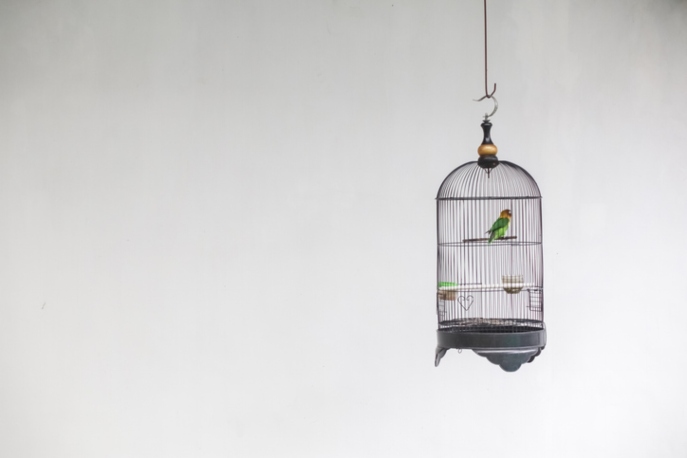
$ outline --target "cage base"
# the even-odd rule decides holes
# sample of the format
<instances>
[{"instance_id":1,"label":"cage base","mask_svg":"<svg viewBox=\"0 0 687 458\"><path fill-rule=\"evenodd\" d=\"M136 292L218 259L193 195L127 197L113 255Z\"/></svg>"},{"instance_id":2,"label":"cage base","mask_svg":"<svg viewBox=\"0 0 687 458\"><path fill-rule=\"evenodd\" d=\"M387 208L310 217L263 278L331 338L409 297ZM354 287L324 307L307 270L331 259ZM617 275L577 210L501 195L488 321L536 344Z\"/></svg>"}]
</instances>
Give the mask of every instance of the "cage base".
<instances>
[{"instance_id":1,"label":"cage base","mask_svg":"<svg viewBox=\"0 0 687 458\"><path fill-rule=\"evenodd\" d=\"M439 365L440 361L449 349L471 349L477 354L486 358L491 362L501 367L504 371L511 372L518 370L522 364L533 361L546 346L546 328L534 330L529 330L522 332L497 333L491 332L469 332L446 329L436 331L438 343L435 354L435 366Z\"/></svg>"}]
</instances>

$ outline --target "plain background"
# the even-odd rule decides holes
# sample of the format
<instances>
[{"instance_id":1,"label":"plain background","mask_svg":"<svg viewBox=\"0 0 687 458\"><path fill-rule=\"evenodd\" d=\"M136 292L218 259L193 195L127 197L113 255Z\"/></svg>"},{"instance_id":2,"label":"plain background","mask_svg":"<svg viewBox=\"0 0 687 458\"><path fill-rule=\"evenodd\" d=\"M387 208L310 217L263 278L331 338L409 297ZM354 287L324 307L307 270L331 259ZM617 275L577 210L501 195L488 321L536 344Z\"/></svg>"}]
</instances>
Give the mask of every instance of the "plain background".
<instances>
[{"instance_id":1,"label":"plain background","mask_svg":"<svg viewBox=\"0 0 687 458\"><path fill-rule=\"evenodd\" d=\"M0 1L0 7L0 455L4 457L426 457L430 456L539 457L683 457L687 455L686 288L687 1L490 0L490 82L497 82L500 108L492 120L500 157L521 165L537 179L544 197L545 304L549 343L539 359L509 374L471 352L452 352L434 369L436 252L435 194L443 178L456 166L476 158L482 115L492 104L472 102L483 94L481 0L141 1Z\"/></svg>"}]
</instances>

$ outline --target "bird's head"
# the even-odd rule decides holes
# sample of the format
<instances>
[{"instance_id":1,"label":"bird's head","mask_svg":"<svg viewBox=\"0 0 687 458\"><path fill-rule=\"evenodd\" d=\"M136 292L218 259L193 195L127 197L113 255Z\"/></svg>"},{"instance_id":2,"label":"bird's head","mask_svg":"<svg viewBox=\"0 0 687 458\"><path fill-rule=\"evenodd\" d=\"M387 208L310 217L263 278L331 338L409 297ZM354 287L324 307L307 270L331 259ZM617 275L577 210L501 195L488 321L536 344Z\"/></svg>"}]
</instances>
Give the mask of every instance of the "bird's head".
<instances>
[{"instance_id":1,"label":"bird's head","mask_svg":"<svg viewBox=\"0 0 687 458\"><path fill-rule=\"evenodd\" d=\"M500 213L500 217L502 218L506 218L511 219L512 215L510 210L509 209L505 209Z\"/></svg>"}]
</instances>

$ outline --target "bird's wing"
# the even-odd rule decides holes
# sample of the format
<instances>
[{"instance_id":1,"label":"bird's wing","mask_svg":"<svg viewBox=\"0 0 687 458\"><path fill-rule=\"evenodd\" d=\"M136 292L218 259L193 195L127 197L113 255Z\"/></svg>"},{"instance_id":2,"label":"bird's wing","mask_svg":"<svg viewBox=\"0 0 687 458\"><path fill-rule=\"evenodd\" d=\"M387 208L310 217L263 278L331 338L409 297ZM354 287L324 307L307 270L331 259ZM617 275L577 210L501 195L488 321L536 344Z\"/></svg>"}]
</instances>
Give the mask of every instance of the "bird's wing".
<instances>
[{"instance_id":1,"label":"bird's wing","mask_svg":"<svg viewBox=\"0 0 687 458\"><path fill-rule=\"evenodd\" d=\"M498 218L491 227L488 232L492 233L499 229L503 228L508 226L509 222L509 218Z\"/></svg>"}]
</instances>

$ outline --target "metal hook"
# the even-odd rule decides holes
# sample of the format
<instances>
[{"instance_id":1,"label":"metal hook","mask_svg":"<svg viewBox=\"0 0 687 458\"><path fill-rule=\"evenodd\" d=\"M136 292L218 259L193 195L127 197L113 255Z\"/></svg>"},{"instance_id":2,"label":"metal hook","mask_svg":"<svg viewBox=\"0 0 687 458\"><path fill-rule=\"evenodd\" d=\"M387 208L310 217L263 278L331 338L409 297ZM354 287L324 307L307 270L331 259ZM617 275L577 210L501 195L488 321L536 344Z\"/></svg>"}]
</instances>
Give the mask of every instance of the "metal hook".
<instances>
[{"instance_id":1,"label":"metal hook","mask_svg":"<svg viewBox=\"0 0 687 458\"><path fill-rule=\"evenodd\" d=\"M487 82L488 78L488 54L487 31L487 0L484 0L484 81L485 95L475 101L481 101L487 98L492 99L497 87L495 82L493 89L491 93L488 92L488 86ZM496 105L494 111L489 115L485 115L485 120L492 116L496 111L498 107L498 104L494 98L495 105Z\"/></svg>"},{"instance_id":2,"label":"metal hook","mask_svg":"<svg viewBox=\"0 0 687 458\"><path fill-rule=\"evenodd\" d=\"M486 95L479 99L473 100L477 102L484 100L486 98L493 100L494 104L494 108L492 112L489 114L485 113L484 118L485 121L488 121L490 117L491 117L495 114L498 109L498 103L497 99L493 96L493 92L492 91L492 95Z\"/></svg>"},{"instance_id":3,"label":"metal hook","mask_svg":"<svg viewBox=\"0 0 687 458\"><path fill-rule=\"evenodd\" d=\"M479 99L473 99L476 101L481 101L485 99L486 98L492 98L495 92L497 87L496 83L494 83L494 87L491 93L487 93L489 92L486 90L486 80L485 83L485 95Z\"/></svg>"}]
</instances>

